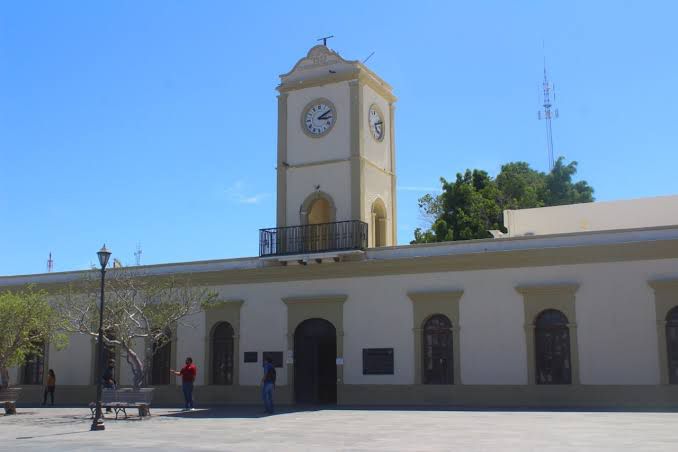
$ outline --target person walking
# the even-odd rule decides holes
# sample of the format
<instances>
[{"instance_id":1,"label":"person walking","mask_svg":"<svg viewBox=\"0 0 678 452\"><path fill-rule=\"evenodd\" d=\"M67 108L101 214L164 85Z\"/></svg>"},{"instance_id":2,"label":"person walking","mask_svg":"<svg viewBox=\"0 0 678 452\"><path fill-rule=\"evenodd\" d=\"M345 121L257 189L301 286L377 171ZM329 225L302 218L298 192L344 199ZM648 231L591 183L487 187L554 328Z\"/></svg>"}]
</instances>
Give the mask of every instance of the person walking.
<instances>
[{"instance_id":1,"label":"person walking","mask_svg":"<svg viewBox=\"0 0 678 452\"><path fill-rule=\"evenodd\" d=\"M276 379L276 372L271 358L266 356L263 368L264 372L262 379L262 397L266 413L270 414L274 414L273 395Z\"/></svg>"},{"instance_id":2,"label":"person walking","mask_svg":"<svg viewBox=\"0 0 678 452\"><path fill-rule=\"evenodd\" d=\"M194 411L193 396L192 397L193 391L194 381L197 373L197 369L191 357L187 357L185 361L185 366L180 371L176 371L170 368L170 372L175 375L182 377L182 389L185 401L185 406L184 411Z\"/></svg>"},{"instance_id":3,"label":"person walking","mask_svg":"<svg viewBox=\"0 0 678 452\"><path fill-rule=\"evenodd\" d=\"M115 389L117 384L115 377L115 360L111 358L108 362L108 365L104 372L102 376L102 384L103 388L108 389ZM112 410L109 406L106 410L106 413L111 413Z\"/></svg>"},{"instance_id":4,"label":"person walking","mask_svg":"<svg viewBox=\"0 0 678 452\"><path fill-rule=\"evenodd\" d=\"M48 393L51 401L50 405L54 407L54 397L56 381L55 373L53 369L49 369L48 373L47 382L44 390L42 406L46 405L47 401Z\"/></svg>"}]
</instances>

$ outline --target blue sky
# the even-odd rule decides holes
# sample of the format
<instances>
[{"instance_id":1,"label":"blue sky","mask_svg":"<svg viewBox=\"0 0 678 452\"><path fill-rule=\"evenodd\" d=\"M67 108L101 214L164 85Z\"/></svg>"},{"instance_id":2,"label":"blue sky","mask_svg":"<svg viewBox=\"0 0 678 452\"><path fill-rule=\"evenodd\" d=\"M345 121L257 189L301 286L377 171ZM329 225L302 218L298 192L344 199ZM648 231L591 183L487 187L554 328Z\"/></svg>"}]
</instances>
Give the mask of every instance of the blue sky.
<instances>
[{"instance_id":1,"label":"blue sky","mask_svg":"<svg viewBox=\"0 0 678 452\"><path fill-rule=\"evenodd\" d=\"M347 59L362 59L375 52L367 64L392 85L399 99L396 112L396 146L398 171L399 243L407 243L420 222L416 200L430 188L437 188L439 176L451 177L467 168L482 168L495 175L503 162L522 160L544 171L547 165L543 122L536 120L544 54L556 89L560 118L554 122L555 153L580 162L579 176L594 186L598 201L678 193L676 178L678 131L676 125L678 56L675 2L585 1L553 2L327 2L271 3L204 1L1 2L0 7L0 275L45 272L47 254L53 252L56 272L84 268L97 259L95 253L104 241L124 264L133 264L136 245L141 242L144 264L257 255L259 228L275 226L276 87L278 80L322 35L335 34L329 45Z\"/></svg>"}]
</instances>

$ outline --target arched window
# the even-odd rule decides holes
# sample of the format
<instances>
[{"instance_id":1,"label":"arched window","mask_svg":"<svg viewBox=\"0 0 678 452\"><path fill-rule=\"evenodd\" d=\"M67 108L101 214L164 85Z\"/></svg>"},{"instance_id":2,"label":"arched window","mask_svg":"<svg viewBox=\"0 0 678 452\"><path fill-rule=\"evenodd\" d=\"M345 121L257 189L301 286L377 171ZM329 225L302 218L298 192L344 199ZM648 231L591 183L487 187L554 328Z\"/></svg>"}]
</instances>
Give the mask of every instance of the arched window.
<instances>
[{"instance_id":1,"label":"arched window","mask_svg":"<svg viewBox=\"0 0 678 452\"><path fill-rule=\"evenodd\" d=\"M382 199L378 199L373 203L371 212L372 218L371 225L373 237L373 247L387 246L386 233L386 209Z\"/></svg>"},{"instance_id":2,"label":"arched window","mask_svg":"<svg viewBox=\"0 0 678 452\"><path fill-rule=\"evenodd\" d=\"M215 327L212 334L212 354L211 358L212 384L219 385L229 385L233 383L234 355L234 332L232 326L226 322L222 322Z\"/></svg>"},{"instance_id":3,"label":"arched window","mask_svg":"<svg viewBox=\"0 0 678 452\"><path fill-rule=\"evenodd\" d=\"M678 384L678 305L669 311L666 318L667 359L669 375L669 384Z\"/></svg>"},{"instance_id":4,"label":"arched window","mask_svg":"<svg viewBox=\"0 0 678 452\"><path fill-rule=\"evenodd\" d=\"M453 384L453 337L451 321L444 315L438 314L429 318L425 323L423 329L423 373L422 380L424 384Z\"/></svg>"},{"instance_id":5,"label":"arched window","mask_svg":"<svg viewBox=\"0 0 678 452\"><path fill-rule=\"evenodd\" d=\"M535 356L536 384L571 384L571 377L570 338L567 317L559 310L548 309L539 314L535 323Z\"/></svg>"},{"instance_id":6,"label":"arched window","mask_svg":"<svg viewBox=\"0 0 678 452\"><path fill-rule=\"evenodd\" d=\"M172 352L171 334L167 332L167 336L165 340L153 343L153 350L151 370L151 385L166 385L170 384L170 373L169 371L172 366L171 362Z\"/></svg>"},{"instance_id":7,"label":"arched window","mask_svg":"<svg viewBox=\"0 0 678 452\"><path fill-rule=\"evenodd\" d=\"M44 342L41 342L36 345L36 352L30 354L25 357L24 364L21 369L21 384L30 385L43 385L44 367L44 362L45 346Z\"/></svg>"}]
</instances>

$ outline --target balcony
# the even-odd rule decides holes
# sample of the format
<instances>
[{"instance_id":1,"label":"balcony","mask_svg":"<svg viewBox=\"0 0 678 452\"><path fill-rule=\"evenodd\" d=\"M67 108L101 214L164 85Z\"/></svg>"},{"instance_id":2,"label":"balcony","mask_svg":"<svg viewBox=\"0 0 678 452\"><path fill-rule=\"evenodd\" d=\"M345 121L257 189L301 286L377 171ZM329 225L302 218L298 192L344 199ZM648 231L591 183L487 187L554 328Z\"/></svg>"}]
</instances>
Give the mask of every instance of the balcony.
<instances>
[{"instance_id":1,"label":"balcony","mask_svg":"<svg viewBox=\"0 0 678 452\"><path fill-rule=\"evenodd\" d=\"M353 220L347 221L264 229L260 229L260 257L280 256L354 250L366 250L368 243L368 225L362 221Z\"/></svg>"}]
</instances>

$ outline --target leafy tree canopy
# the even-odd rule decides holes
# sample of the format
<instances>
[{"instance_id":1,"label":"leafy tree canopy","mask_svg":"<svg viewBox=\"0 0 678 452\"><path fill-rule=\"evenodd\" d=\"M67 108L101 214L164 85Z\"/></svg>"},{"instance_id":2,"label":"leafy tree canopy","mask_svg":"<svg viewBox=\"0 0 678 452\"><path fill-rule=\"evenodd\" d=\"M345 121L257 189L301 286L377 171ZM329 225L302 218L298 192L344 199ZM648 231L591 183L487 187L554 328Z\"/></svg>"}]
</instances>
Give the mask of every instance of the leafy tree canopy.
<instances>
[{"instance_id":1,"label":"leafy tree canopy","mask_svg":"<svg viewBox=\"0 0 678 452\"><path fill-rule=\"evenodd\" d=\"M60 332L60 324L59 317L48 302L46 292L34 289L31 285L23 290L14 292L10 291L0 292L0 385L9 385L8 368L23 365L28 355L43 355L45 344L51 343L61 349L66 344L66 336Z\"/></svg>"},{"instance_id":2,"label":"leafy tree canopy","mask_svg":"<svg viewBox=\"0 0 678 452\"><path fill-rule=\"evenodd\" d=\"M417 228L414 232L414 239L411 243L425 243L486 238L490 237L488 230L499 230L506 232L503 223L503 210L509 210L592 202L594 189L585 181L572 182L577 170L577 161L565 164L564 157L559 157L550 173L545 173L532 169L527 162L513 162L503 165L499 174L493 179L486 171L475 169L456 174L456 181L451 182L441 177L442 193L438 195L427 194L417 200L422 217L432 225L427 229Z\"/></svg>"}]
</instances>

